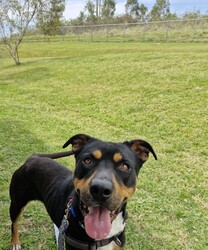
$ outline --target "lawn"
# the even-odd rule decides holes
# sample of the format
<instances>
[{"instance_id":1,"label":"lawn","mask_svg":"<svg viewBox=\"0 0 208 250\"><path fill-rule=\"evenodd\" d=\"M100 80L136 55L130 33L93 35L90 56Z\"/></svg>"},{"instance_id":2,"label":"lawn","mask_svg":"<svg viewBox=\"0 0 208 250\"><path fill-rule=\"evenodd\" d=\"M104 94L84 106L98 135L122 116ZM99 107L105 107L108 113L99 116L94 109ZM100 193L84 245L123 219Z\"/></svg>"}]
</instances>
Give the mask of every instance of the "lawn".
<instances>
[{"instance_id":1,"label":"lawn","mask_svg":"<svg viewBox=\"0 0 208 250\"><path fill-rule=\"evenodd\" d=\"M10 242L9 197L8 192L11 175L25 160L30 154L41 152L56 152L62 150L62 146L68 138L77 133L86 133L98 138L111 141L124 141L139 138L144 139L152 144L158 156L158 162L151 156L149 160L143 167L139 175L138 190L128 204L129 217L127 223L127 250L149 250L174 249L203 250L208 248L208 149L207 145L208 137L208 44L186 43L169 44L165 43L80 43L55 42L51 43L24 43L20 49L21 66L15 66L11 59L5 56L0 58L0 95L1 99L0 120L0 220L0 249L8 250ZM52 224L42 204L38 202L31 202L20 219L20 235L23 249L40 249L49 250L56 249ZM58 161L70 168L74 169L74 161L72 157Z\"/></svg>"}]
</instances>

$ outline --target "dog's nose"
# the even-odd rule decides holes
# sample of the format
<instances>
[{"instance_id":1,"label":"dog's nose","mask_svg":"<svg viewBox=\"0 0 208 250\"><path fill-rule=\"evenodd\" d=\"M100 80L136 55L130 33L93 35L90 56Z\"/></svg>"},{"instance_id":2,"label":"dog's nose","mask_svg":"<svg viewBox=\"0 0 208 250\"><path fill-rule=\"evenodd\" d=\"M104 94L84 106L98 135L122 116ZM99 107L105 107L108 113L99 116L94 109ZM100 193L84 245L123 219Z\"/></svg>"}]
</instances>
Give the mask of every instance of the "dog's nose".
<instances>
[{"instance_id":1,"label":"dog's nose","mask_svg":"<svg viewBox=\"0 0 208 250\"><path fill-rule=\"evenodd\" d=\"M113 185L111 181L104 179L93 179L91 183L90 190L91 193L94 198L99 201L105 200L109 198L112 194L113 190Z\"/></svg>"}]
</instances>

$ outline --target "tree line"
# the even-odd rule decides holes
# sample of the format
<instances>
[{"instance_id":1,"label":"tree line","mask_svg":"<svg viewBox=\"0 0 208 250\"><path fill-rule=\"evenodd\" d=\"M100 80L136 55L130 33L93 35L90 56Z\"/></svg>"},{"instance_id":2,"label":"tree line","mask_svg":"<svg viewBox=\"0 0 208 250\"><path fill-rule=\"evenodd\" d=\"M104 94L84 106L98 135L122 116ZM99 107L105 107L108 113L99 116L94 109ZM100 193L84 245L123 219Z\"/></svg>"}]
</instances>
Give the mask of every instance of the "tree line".
<instances>
[{"instance_id":1,"label":"tree line","mask_svg":"<svg viewBox=\"0 0 208 250\"><path fill-rule=\"evenodd\" d=\"M175 20L183 18L184 19L194 19L204 17L208 17L208 11L206 15L202 14L199 10L193 11L186 11L182 16L178 16L176 13L172 13L170 9L170 4L169 0L156 0L152 8L150 10L142 1L136 0L126 0L124 14L116 15L116 0L87 0L84 9L80 12L78 17L71 20L63 20L61 25L83 25L88 24L123 23L135 23L156 21Z\"/></svg>"},{"instance_id":2,"label":"tree line","mask_svg":"<svg viewBox=\"0 0 208 250\"><path fill-rule=\"evenodd\" d=\"M44 35L56 35L58 31L57 27L69 25L90 25L110 23L135 23L153 21L160 21L182 19L175 13L171 13L169 0L155 0L153 7L149 10L144 4L137 0L126 0L124 13L120 15L116 15L116 0L87 0L84 9L82 10L77 18L66 20L62 17L65 10L66 0L0 0L0 42L2 41L6 49L17 65L20 64L18 49L24 37L26 32L32 24L32 26L41 30ZM182 18L187 19L194 19L204 17L208 17L208 15L201 15L200 11L188 12L183 14Z\"/></svg>"},{"instance_id":3,"label":"tree line","mask_svg":"<svg viewBox=\"0 0 208 250\"><path fill-rule=\"evenodd\" d=\"M175 15L170 13L170 4L168 0L156 0L155 4L150 11L144 4L137 0L127 0L125 6L125 13L119 15L115 15L116 7L116 0L95 0L97 1L88 0L85 5L84 10L80 12L79 17L73 20L70 20L69 23L77 24L79 25L87 23L95 24L102 23L115 23L124 22L128 23L135 22L142 22L156 20L163 20L169 18L175 18Z\"/></svg>"},{"instance_id":4,"label":"tree line","mask_svg":"<svg viewBox=\"0 0 208 250\"><path fill-rule=\"evenodd\" d=\"M199 10L193 11L186 11L182 16L178 16L176 13L172 13L170 9L170 4L169 0L156 0L152 8L150 9L143 3L139 0L126 0L124 14L116 15L116 0L86 0L86 3L84 7L80 12L78 17L73 19L67 20L63 18L63 15L65 8L66 3L65 0L50 0L50 6L47 11L39 13L36 22L36 26L42 30L45 35L53 35L58 30L56 29L58 26L71 25L91 25L111 23L111 24L118 23L133 23L159 21L183 19L194 19L204 17L208 17L208 12L204 16Z\"/></svg>"}]
</instances>

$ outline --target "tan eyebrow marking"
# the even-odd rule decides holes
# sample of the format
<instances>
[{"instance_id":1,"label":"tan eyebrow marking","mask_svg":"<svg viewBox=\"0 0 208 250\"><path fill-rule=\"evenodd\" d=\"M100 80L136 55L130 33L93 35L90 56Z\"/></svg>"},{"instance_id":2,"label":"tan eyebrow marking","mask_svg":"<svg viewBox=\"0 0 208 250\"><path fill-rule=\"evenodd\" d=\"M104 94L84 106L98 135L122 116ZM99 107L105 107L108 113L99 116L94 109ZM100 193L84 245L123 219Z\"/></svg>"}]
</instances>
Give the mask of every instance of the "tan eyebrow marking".
<instances>
[{"instance_id":1,"label":"tan eyebrow marking","mask_svg":"<svg viewBox=\"0 0 208 250\"><path fill-rule=\"evenodd\" d=\"M123 156L122 157L121 153L115 153L113 157L113 160L116 162L120 162L122 160Z\"/></svg>"},{"instance_id":2,"label":"tan eyebrow marking","mask_svg":"<svg viewBox=\"0 0 208 250\"><path fill-rule=\"evenodd\" d=\"M100 150L96 150L92 152L92 154L96 159L100 159L102 156L102 152Z\"/></svg>"}]
</instances>

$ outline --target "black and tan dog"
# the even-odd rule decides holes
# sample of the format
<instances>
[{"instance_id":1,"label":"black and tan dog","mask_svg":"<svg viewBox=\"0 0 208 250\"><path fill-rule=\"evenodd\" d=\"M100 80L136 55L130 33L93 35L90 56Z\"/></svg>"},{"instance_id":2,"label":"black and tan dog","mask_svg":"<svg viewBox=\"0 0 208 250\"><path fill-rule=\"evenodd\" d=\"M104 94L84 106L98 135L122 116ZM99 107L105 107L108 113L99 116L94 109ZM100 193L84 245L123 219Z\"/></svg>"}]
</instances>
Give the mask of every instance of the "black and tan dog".
<instances>
[{"instance_id":1,"label":"black and tan dog","mask_svg":"<svg viewBox=\"0 0 208 250\"><path fill-rule=\"evenodd\" d=\"M72 151L54 154L44 155L34 155L28 158L24 164L14 174L11 181L10 190L11 201L10 210L10 215L12 223L12 249L17 250L21 249L18 234L18 218L25 205L32 200L39 200L43 202L52 220L58 228L62 228L62 233L64 232L66 249L99 249L104 250L123 249L125 242L125 233L124 233L126 214L126 206L127 200L134 194L137 184L137 176L142 165L148 158L149 152L151 152L156 160L157 157L152 147L148 142L141 140L134 140L121 143L115 143L102 141L83 134L78 134L69 139L64 145L64 148L71 144L72 146ZM52 159L61 157L72 154L71 152L75 155L76 165L74 173L61 165Z\"/></svg>"}]
</instances>

